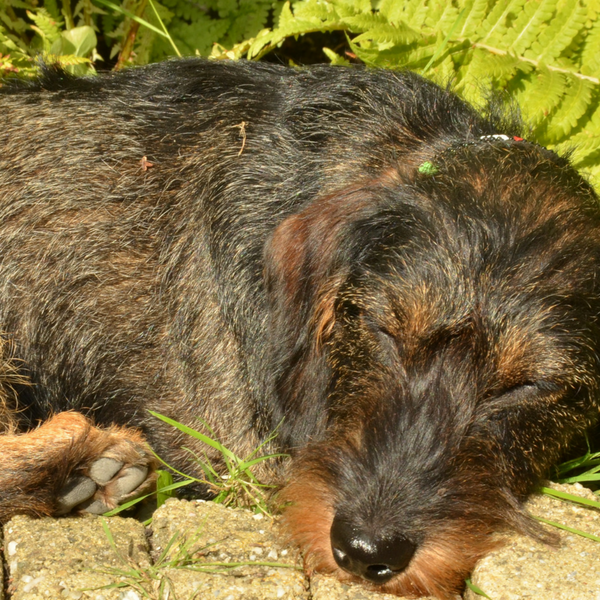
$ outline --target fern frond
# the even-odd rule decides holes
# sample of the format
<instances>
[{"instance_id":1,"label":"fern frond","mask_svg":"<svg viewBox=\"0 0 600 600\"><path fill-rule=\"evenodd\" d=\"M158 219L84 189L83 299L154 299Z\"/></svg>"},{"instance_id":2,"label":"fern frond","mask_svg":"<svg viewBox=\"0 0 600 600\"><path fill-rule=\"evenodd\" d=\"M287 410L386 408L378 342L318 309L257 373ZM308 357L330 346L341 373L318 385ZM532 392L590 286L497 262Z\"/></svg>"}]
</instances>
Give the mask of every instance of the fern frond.
<instances>
[{"instance_id":1,"label":"fern frond","mask_svg":"<svg viewBox=\"0 0 600 600\"><path fill-rule=\"evenodd\" d=\"M507 19L514 18L521 12L525 0L499 0L494 6L482 25L480 43L493 45L500 42L505 36L508 30Z\"/></svg>"},{"instance_id":2,"label":"fern frond","mask_svg":"<svg viewBox=\"0 0 600 600\"><path fill-rule=\"evenodd\" d=\"M473 48L473 55L466 68L462 67L462 77L459 84L460 90L469 86L474 86L481 91L482 85L486 81L489 87L490 80L494 80L497 86L501 86L512 77L519 66L519 61L517 57L509 54L498 55L477 48Z\"/></svg>"},{"instance_id":3,"label":"fern frond","mask_svg":"<svg viewBox=\"0 0 600 600\"><path fill-rule=\"evenodd\" d=\"M541 66L538 70L535 77L530 80L526 79L522 83L524 90L516 93L516 98L523 110L527 119L532 125L537 126L558 106L565 92L566 84L566 78L565 74L549 70L546 66Z\"/></svg>"},{"instance_id":4,"label":"fern frond","mask_svg":"<svg viewBox=\"0 0 600 600\"><path fill-rule=\"evenodd\" d=\"M468 38L475 34L478 39L481 35L481 27L482 23L487 16L489 0L468 0L465 4L465 13L459 29L456 33L457 36L463 38Z\"/></svg>"},{"instance_id":5,"label":"fern frond","mask_svg":"<svg viewBox=\"0 0 600 600\"><path fill-rule=\"evenodd\" d=\"M600 69L600 19L595 21L589 33L585 39L581 55L581 61L582 65L588 68L590 72L585 74L599 73Z\"/></svg>"},{"instance_id":6,"label":"fern frond","mask_svg":"<svg viewBox=\"0 0 600 600\"><path fill-rule=\"evenodd\" d=\"M57 22L62 22L62 18L60 10L57 4L56 0L44 0L43 4L44 8L49 14L52 19Z\"/></svg>"},{"instance_id":7,"label":"fern frond","mask_svg":"<svg viewBox=\"0 0 600 600\"><path fill-rule=\"evenodd\" d=\"M342 6L340 12L338 3L332 2L320 2L314 1L294 3L293 13L291 7L291 2L287 0L283 6L279 19L279 25L284 25L294 18L304 20L320 20L324 22L335 21L339 20L341 15L350 16L356 14L356 11L348 10L348 7Z\"/></svg>"},{"instance_id":8,"label":"fern frond","mask_svg":"<svg viewBox=\"0 0 600 600\"><path fill-rule=\"evenodd\" d=\"M559 106L548 123L544 136L545 143L556 143L569 134L590 106L594 85L589 81L584 79L573 77L569 77L569 86Z\"/></svg>"},{"instance_id":9,"label":"fern frond","mask_svg":"<svg viewBox=\"0 0 600 600\"><path fill-rule=\"evenodd\" d=\"M324 53L330 61L330 64L335 65L349 66L350 62L345 58L329 48L325 47L323 49Z\"/></svg>"},{"instance_id":10,"label":"fern frond","mask_svg":"<svg viewBox=\"0 0 600 600\"><path fill-rule=\"evenodd\" d=\"M360 13L367 14L371 12L373 7L372 6L371 0L331 0L333 4L335 4L340 12L340 15L343 16L342 12L345 8L355 14Z\"/></svg>"},{"instance_id":11,"label":"fern frond","mask_svg":"<svg viewBox=\"0 0 600 600\"><path fill-rule=\"evenodd\" d=\"M48 12L43 8L38 8L35 13L27 10L27 16L36 24L31 26L31 27L40 37L42 39L44 51L49 52L52 45L61 35L62 22L54 20Z\"/></svg>"},{"instance_id":12,"label":"fern frond","mask_svg":"<svg viewBox=\"0 0 600 600\"><path fill-rule=\"evenodd\" d=\"M541 35L532 43L531 47L524 55L542 62L552 59L558 58L561 54L571 43L584 26L587 16L587 9L581 4L579 0L569 0L558 14L552 20L546 29L542 31Z\"/></svg>"},{"instance_id":13,"label":"fern frond","mask_svg":"<svg viewBox=\"0 0 600 600\"><path fill-rule=\"evenodd\" d=\"M533 1L526 2L520 15L518 16L513 25L507 32L503 40L504 47L518 55L522 55L528 49L539 33L540 27L551 19L556 9L557 0L542 0L538 3Z\"/></svg>"},{"instance_id":14,"label":"fern frond","mask_svg":"<svg viewBox=\"0 0 600 600\"><path fill-rule=\"evenodd\" d=\"M572 162L576 165L584 162L592 153L597 152L600 146L600 130L592 130L586 129L553 146L553 149L561 154L570 153Z\"/></svg>"},{"instance_id":15,"label":"fern frond","mask_svg":"<svg viewBox=\"0 0 600 600\"><path fill-rule=\"evenodd\" d=\"M434 0L426 18L425 25L435 31L438 30L445 33L449 31L456 22L460 14L459 9L450 2L443 2L439 0Z\"/></svg>"},{"instance_id":16,"label":"fern frond","mask_svg":"<svg viewBox=\"0 0 600 600\"><path fill-rule=\"evenodd\" d=\"M385 49L394 45L406 45L418 39L420 35L402 22L399 26L391 25L380 17L366 17L362 15L360 16L343 18L342 21L348 25L348 30L352 32L365 31L353 39L354 44L358 44L366 40L376 43L380 45L380 49ZM374 25L375 19L379 20L378 24Z\"/></svg>"},{"instance_id":17,"label":"fern frond","mask_svg":"<svg viewBox=\"0 0 600 600\"><path fill-rule=\"evenodd\" d=\"M439 42L439 38L434 37L418 41L418 43L406 47L395 47L381 51L374 49L362 47L350 40L350 48L355 55L368 65L389 68L398 68L399 63L404 68L412 70L421 70L428 62L436 49Z\"/></svg>"},{"instance_id":18,"label":"fern frond","mask_svg":"<svg viewBox=\"0 0 600 600\"><path fill-rule=\"evenodd\" d=\"M414 24L420 27L424 21L425 16L429 8L429 4L428 0L409 0L405 2L398 2L398 0L382 0L378 8L379 12L386 20L395 25L401 22L405 23L410 26Z\"/></svg>"}]
</instances>

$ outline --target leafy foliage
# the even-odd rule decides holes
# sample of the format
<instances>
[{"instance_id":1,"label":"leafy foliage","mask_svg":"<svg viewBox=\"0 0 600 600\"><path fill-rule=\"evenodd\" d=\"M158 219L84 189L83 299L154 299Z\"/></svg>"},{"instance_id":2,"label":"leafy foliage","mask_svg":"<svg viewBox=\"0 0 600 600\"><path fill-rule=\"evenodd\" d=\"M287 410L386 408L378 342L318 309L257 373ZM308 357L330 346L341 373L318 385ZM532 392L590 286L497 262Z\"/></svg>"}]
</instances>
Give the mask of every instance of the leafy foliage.
<instances>
[{"instance_id":1,"label":"leafy foliage","mask_svg":"<svg viewBox=\"0 0 600 600\"><path fill-rule=\"evenodd\" d=\"M208 55L215 43L230 46L256 35L282 6L279 0L204 0L200 3L192 0L122 0L69 0L0 0L0 76L16 73L33 76L37 71L36 58L41 54L46 62L57 62L75 74L94 73L93 63L100 60L116 61L116 68L156 61L175 55Z\"/></svg>"},{"instance_id":2,"label":"leafy foliage","mask_svg":"<svg viewBox=\"0 0 600 600\"><path fill-rule=\"evenodd\" d=\"M255 512L270 515L268 492L273 486L261 483L257 478L254 471L258 466L274 459L280 459L288 456L283 454L266 454L262 451L270 445L277 434L276 430L246 457L242 458L236 455L216 439L214 433L207 423L201 422L210 435L205 434L158 413L148 411L155 417L176 428L206 445L218 451L227 473L223 474L217 470L206 453L200 456L185 448L192 456L194 461L204 474L204 478L200 479L183 474L164 462L158 457L168 468L184 479L181 486L193 483L198 483L206 485L214 495L213 501L229 506L251 509ZM170 491L177 483L161 489L161 492Z\"/></svg>"}]
</instances>

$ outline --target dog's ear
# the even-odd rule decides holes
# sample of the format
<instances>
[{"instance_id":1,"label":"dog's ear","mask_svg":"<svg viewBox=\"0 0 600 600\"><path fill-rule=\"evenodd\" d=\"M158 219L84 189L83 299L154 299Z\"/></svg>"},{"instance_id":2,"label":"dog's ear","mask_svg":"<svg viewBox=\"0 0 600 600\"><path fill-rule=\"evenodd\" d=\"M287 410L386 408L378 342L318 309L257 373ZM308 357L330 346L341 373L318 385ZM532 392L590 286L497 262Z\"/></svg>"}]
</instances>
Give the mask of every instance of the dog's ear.
<instances>
[{"instance_id":1,"label":"dog's ear","mask_svg":"<svg viewBox=\"0 0 600 600\"><path fill-rule=\"evenodd\" d=\"M348 257L352 228L374 204L373 193L365 186L344 189L337 193L317 198L299 212L288 217L275 229L265 249L265 270L270 322L267 328L268 344L272 353L272 373L279 398L273 415L274 425L284 420L279 429L279 440L289 447L298 447L306 444L319 429L325 430L327 410L324 405L323 389L326 389L330 378L327 354L323 349L336 324L336 300L341 288L348 276L352 262Z\"/></svg>"},{"instance_id":2,"label":"dog's ear","mask_svg":"<svg viewBox=\"0 0 600 600\"><path fill-rule=\"evenodd\" d=\"M378 202L377 188L381 189L381 182L369 181L362 185L351 186L335 193L315 199L300 212L287 217L276 229L266 247L266 281L273 320L274 335L285 336L295 344L306 342L307 337L319 346L333 329L335 322L335 300L341 285L345 281L352 262L347 255L348 251L344 242L354 223L368 216L375 208Z\"/></svg>"}]
</instances>

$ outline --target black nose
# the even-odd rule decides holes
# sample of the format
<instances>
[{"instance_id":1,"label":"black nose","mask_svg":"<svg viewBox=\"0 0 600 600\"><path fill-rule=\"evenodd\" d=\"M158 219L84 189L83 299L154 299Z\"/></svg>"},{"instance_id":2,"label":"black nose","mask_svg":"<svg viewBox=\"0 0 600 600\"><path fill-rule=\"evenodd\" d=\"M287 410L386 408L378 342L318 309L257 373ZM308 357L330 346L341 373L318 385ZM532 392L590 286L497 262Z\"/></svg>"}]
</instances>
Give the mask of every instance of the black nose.
<instances>
[{"instance_id":1,"label":"black nose","mask_svg":"<svg viewBox=\"0 0 600 600\"><path fill-rule=\"evenodd\" d=\"M381 537L362 531L336 516L331 527L331 540L333 555L338 565L345 570L377 584L383 584L407 567L416 549L415 545L403 536Z\"/></svg>"}]
</instances>

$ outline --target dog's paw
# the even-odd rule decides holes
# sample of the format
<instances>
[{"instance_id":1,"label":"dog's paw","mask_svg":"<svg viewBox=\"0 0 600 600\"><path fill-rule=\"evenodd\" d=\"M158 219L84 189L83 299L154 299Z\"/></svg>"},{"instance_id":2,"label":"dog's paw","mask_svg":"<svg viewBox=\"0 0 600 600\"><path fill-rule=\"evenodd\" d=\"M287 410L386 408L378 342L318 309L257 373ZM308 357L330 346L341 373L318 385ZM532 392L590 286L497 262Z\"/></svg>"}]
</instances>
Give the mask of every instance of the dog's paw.
<instances>
[{"instance_id":1,"label":"dog's paw","mask_svg":"<svg viewBox=\"0 0 600 600\"><path fill-rule=\"evenodd\" d=\"M94 514L101 514L150 491L155 484L155 460L145 447L121 438L117 443L106 448L104 452L76 470L59 492L57 496L55 515L59 516L72 512L86 512Z\"/></svg>"}]
</instances>

